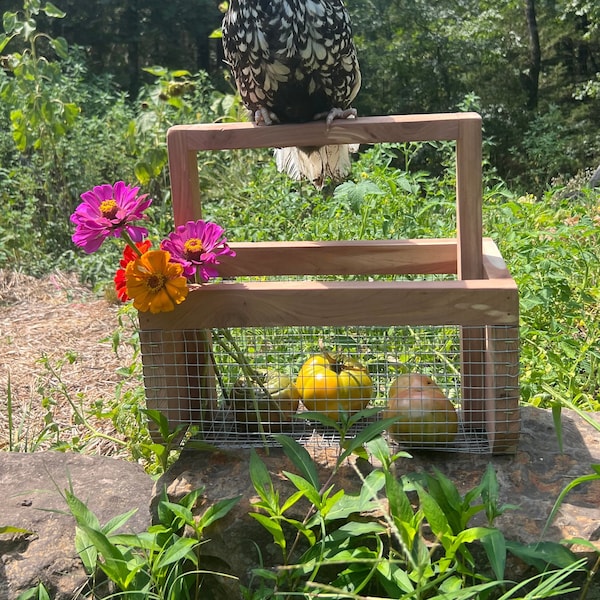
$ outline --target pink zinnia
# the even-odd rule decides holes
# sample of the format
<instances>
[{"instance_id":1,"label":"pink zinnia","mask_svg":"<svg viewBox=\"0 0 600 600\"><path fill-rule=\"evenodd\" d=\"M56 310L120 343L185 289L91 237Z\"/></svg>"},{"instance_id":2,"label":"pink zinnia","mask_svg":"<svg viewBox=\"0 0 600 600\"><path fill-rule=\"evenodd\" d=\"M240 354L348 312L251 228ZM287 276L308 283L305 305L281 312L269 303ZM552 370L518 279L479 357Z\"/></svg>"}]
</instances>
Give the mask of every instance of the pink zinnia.
<instances>
[{"instance_id":1,"label":"pink zinnia","mask_svg":"<svg viewBox=\"0 0 600 600\"><path fill-rule=\"evenodd\" d=\"M92 253L98 250L108 236L120 237L124 231L134 243L141 241L149 232L144 228L131 223L144 218L144 212L150 205L152 200L147 198L147 194L136 196L140 188L127 186L122 180L112 185L106 184L98 186L80 195L83 201L71 216L71 221L77 226L71 240L78 246L82 247L87 253Z\"/></svg>"},{"instance_id":2,"label":"pink zinnia","mask_svg":"<svg viewBox=\"0 0 600 600\"><path fill-rule=\"evenodd\" d=\"M171 255L171 261L182 264L185 276L189 279L195 277L198 282L206 282L213 278L218 276L218 270L213 267L219 264L217 257L222 256L235 256L235 252L227 245L227 240L223 235L225 230L215 223L198 220L197 222L189 221L184 225L178 226L174 233L170 234L161 244L161 249L169 251Z\"/></svg>"}]
</instances>

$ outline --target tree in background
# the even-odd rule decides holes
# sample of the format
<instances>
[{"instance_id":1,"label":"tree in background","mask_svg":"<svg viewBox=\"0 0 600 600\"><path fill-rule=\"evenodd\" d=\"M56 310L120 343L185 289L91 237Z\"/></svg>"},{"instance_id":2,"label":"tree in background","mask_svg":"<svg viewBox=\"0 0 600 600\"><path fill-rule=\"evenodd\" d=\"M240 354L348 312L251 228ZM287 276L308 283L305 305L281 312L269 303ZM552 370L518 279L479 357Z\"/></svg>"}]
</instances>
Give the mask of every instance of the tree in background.
<instances>
[{"instance_id":1,"label":"tree in background","mask_svg":"<svg viewBox=\"0 0 600 600\"><path fill-rule=\"evenodd\" d=\"M600 8L597 0L446 0L442 3L429 0L346 0L353 23L363 74L363 86L355 103L361 115L453 111L467 106L482 112L491 161L501 176L539 194L558 175L571 176L584 167L600 163L600 143L595 126L600 120ZM82 49L89 74L110 74L113 82L134 101L143 85L152 81L146 69L159 66L171 71L207 72L217 90L230 91L219 39L210 39L210 33L221 25L222 13L219 0L100 0L91 4L73 0L55 0L58 7L68 15L64 19L50 21L46 30L55 38L61 37ZM3 0L8 10L18 10L24 0Z\"/></svg>"},{"instance_id":2,"label":"tree in background","mask_svg":"<svg viewBox=\"0 0 600 600\"><path fill-rule=\"evenodd\" d=\"M68 15L61 21L40 21L40 26L49 31L52 36L66 38L70 44L84 47L90 73L95 74L112 73L116 83L135 98L143 81L143 68L159 65L174 69L184 69L194 72L201 70L208 72L220 71L220 42L209 38L211 32L220 26L222 15L219 9L219 0L172 0L168 3L161 0L105 0L89 3L78 0L55 0L55 4ZM23 0L4 0L2 9L16 11L22 7Z\"/></svg>"}]
</instances>

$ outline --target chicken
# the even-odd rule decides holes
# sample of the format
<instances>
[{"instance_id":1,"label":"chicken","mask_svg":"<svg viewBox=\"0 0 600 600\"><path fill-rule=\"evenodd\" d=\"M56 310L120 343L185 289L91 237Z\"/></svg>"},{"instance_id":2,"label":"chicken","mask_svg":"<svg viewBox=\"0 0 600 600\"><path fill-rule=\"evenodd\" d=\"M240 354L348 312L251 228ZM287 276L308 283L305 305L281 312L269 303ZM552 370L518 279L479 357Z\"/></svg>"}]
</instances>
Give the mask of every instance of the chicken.
<instances>
[{"instance_id":1,"label":"chicken","mask_svg":"<svg viewBox=\"0 0 600 600\"><path fill-rule=\"evenodd\" d=\"M231 0L222 27L225 60L231 69L242 100L256 125L270 125L274 123L300 123L324 119L329 125L335 118L356 117L356 111L350 106L360 89L361 77L349 16L341 0ZM350 146L344 145L318 148L280 148L275 151L277 167L295 179L307 178L321 188L327 176L337 181L347 176L350 170Z\"/></svg>"}]
</instances>

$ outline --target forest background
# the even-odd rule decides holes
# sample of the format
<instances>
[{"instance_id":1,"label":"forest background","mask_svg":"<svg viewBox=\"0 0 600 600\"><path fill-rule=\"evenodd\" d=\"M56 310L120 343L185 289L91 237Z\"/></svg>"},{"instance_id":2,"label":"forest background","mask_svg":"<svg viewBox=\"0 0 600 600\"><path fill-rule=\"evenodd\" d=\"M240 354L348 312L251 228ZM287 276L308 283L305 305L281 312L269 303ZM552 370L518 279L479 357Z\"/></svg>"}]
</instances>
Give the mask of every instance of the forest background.
<instances>
[{"instance_id":1,"label":"forest background","mask_svg":"<svg viewBox=\"0 0 600 600\"><path fill-rule=\"evenodd\" d=\"M523 400L542 404L555 396L544 385L597 410L600 385L599 262L598 228L600 207L589 182L600 163L600 6L595 0L525 1L446 0L348 0L364 81L355 105L361 116L475 110L482 114L484 130L484 231L496 240L520 289L522 318L521 385ZM70 216L85 191L96 185L122 180L139 186L153 197L151 235L166 235L172 227L165 131L174 124L246 119L223 60L218 31L225 7L214 0L99 0L90 4L71 0L2 0L3 30L0 40L0 268L40 276L57 269L78 273L85 282L99 286L111 282L121 250L108 248L102 255L85 255L72 245ZM204 153L199 159L204 215L224 225L232 241L320 239L447 237L455 233L453 151L449 144L362 148L349 186L318 191L309 183L295 183L276 172L269 152Z\"/></svg>"},{"instance_id":2,"label":"forest background","mask_svg":"<svg viewBox=\"0 0 600 600\"><path fill-rule=\"evenodd\" d=\"M583 167L598 166L600 150L597 125L600 117L600 5L592 0L505 0L498 2L475 0L347 0L363 73L363 88L355 103L360 115L453 111L474 95L484 118L487 137L492 140L491 161L504 179L515 180L539 192L557 175L573 175ZM167 3L150 0L100 0L90 3L62 0L56 3L67 17L44 22L42 13L39 28L80 48L79 56L91 74L111 80L106 90L127 92L129 99L135 101L144 85L153 80L142 68L158 65L208 74L213 85L222 92L232 92L230 81L226 81L220 39L209 37L221 24L223 4L216 0L177 0ZM4 10L18 11L21 0L3 0Z\"/></svg>"}]
</instances>

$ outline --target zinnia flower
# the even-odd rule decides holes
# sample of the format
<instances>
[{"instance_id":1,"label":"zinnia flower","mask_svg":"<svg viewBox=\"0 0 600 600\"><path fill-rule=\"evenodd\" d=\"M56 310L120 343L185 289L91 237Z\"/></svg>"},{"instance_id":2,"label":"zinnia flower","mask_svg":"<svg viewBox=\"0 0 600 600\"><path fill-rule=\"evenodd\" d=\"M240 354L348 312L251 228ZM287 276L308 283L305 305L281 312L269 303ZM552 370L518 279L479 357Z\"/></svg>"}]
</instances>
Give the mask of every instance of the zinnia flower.
<instances>
[{"instance_id":1,"label":"zinnia flower","mask_svg":"<svg viewBox=\"0 0 600 600\"><path fill-rule=\"evenodd\" d=\"M182 276L183 268L180 263L170 262L170 253L162 250L150 250L129 263L125 268L126 288L126 293L133 301L134 307L140 311L145 312L149 310L153 313L173 311L175 307L186 299L188 293L187 280Z\"/></svg>"},{"instance_id":2,"label":"zinnia flower","mask_svg":"<svg viewBox=\"0 0 600 600\"><path fill-rule=\"evenodd\" d=\"M175 232L171 233L168 238L161 243L161 249L169 251L174 261L182 264L184 275L189 278L196 276L196 280L200 282L206 282L213 278L218 276L218 271L213 266L220 264L216 257L223 256L235 256L235 252L227 245L227 239L223 237L224 229L215 223L198 220L197 222L189 221L184 225L178 226Z\"/></svg>"},{"instance_id":3,"label":"zinnia flower","mask_svg":"<svg viewBox=\"0 0 600 600\"><path fill-rule=\"evenodd\" d=\"M122 302L126 302L130 299L126 291L126 268L129 263L138 258L138 254L134 252L133 248L128 243L124 249L122 258L119 263L121 268L118 269L114 277L114 281L117 297ZM151 240L144 240L144 241L136 243L136 246L140 252L141 255L148 251L151 246Z\"/></svg>"},{"instance_id":4,"label":"zinnia flower","mask_svg":"<svg viewBox=\"0 0 600 600\"><path fill-rule=\"evenodd\" d=\"M99 249L104 240L109 236L118 237L124 232L135 242L141 241L148 233L146 229L140 226L132 225L134 221L144 218L144 212L152 202L145 194L138 197L137 194L140 188L127 186L122 180L112 185L107 184L101 185L81 194L82 202L71 216L71 221L77 226L72 238L73 242L84 249L88 253L92 253Z\"/></svg>"}]
</instances>

